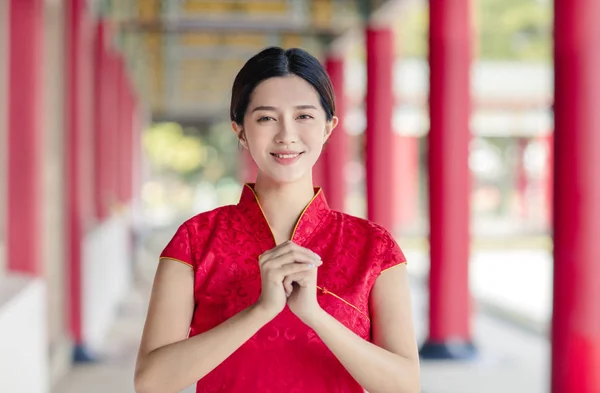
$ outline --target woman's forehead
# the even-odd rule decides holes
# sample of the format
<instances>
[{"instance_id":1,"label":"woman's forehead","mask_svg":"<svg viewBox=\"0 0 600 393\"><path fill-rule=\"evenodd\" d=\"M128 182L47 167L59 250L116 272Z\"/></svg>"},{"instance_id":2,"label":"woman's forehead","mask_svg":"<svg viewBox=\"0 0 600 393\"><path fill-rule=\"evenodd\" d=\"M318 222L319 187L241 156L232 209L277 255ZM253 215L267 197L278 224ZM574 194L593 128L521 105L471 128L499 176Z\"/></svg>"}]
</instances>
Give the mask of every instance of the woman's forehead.
<instances>
[{"instance_id":1,"label":"woman's forehead","mask_svg":"<svg viewBox=\"0 0 600 393\"><path fill-rule=\"evenodd\" d=\"M315 105L319 103L319 97L312 85L300 77L293 75L291 76L270 78L257 85L253 92L250 102L251 105L256 105L276 107L286 106Z\"/></svg>"}]
</instances>

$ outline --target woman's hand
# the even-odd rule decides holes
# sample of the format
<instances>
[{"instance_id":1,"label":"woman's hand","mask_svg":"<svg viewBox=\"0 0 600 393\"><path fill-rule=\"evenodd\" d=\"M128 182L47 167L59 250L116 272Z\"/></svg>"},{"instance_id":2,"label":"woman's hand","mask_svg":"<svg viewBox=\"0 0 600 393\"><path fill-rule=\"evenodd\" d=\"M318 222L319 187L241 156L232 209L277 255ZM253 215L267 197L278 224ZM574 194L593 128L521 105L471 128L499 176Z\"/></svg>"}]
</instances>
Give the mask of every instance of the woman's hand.
<instances>
[{"instance_id":1,"label":"woman's hand","mask_svg":"<svg viewBox=\"0 0 600 393\"><path fill-rule=\"evenodd\" d=\"M305 273L311 271L316 271L316 267L322 263L319 257L311 251L288 241L262 254L259 258L259 263L261 275L262 287L261 294L256 306L267 310L269 314L274 317L280 313L286 305L287 295L291 294L293 289L291 281L284 283L286 277L301 273Z\"/></svg>"},{"instance_id":2,"label":"woman's hand","mask_svg":"<svg viewBox=\"0 0 600 393\"><path fill-rule=\"evenodd\" d=\"M293 289L288 296L287 303L291 311L297 316L306 324L310 326L315 317L319 314L317 313L322 310L317 300L317 289L316 284L317 280L318 266L316 268L295 273L286 276L284 280L284 286L288 293L287 288L291 286Z\"/></svg>"}]
</instances>

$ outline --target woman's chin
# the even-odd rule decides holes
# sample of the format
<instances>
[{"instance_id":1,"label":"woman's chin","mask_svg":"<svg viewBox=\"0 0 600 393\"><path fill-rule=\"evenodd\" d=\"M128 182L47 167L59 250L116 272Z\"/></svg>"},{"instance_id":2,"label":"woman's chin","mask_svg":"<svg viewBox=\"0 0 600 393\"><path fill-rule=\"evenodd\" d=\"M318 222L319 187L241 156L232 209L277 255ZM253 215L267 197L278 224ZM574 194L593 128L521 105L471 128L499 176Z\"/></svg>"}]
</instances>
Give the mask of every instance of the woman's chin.
<instances>
[{"instance_id":1,"label":"woman's chin","mask_svg":"<svg viewBox=\"0 0 600 393\"><path fill-rule=\"evenodd\" d=\"M284 185L298 182L304 179L307 175L306 171L292 171L287 170L283 171L275 171L263 172L262 175L268 182L280 185Z\"/></svg>"}]
</instances>

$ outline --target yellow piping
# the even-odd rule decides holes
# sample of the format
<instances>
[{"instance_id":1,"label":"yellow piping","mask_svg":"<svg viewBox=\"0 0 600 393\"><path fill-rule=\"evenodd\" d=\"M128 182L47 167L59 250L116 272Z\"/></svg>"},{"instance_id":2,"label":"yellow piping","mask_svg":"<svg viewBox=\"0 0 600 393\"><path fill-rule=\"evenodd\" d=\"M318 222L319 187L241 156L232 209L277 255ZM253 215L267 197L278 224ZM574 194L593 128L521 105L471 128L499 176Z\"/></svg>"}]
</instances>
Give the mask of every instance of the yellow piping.
<instances>
[{"instance_id":1,"label":"yellow piping","mask_svg":"<svg viewBox=\"0 0 600 393\"><path fill-rule=\"evenodd\" d=\"M249 188L252 192L254 196L258 206L265 220L266 221L275 244L277 244L277 241L270 225L266 216L258 199L258 197L254 190L250 185L246 183L245 186Z\"/></svg>"},{"instance_id":2,"label":"yellow piping","mask_svg":"<svg viewBox=\"0 0 600 393\"><path fill-rule=\"evenodd\" d=\"M303 210L294 227L291 239L289 240L293 240L297 229L305 213L312 203L317 197L321 192L322 188L319 188L317 192ZM275 236L262 207L260 203L257 195L253 188L248 184L246 182L245 186L249 188L252 192L258 205L261 212L269 228L271 234L275 243L277 243Z\"/></svg>"},{"instance_id":3,"label":"yellow piping","mask_svg":"<svg viewBox=\"0 0 600 393\"><path fill-rule=\"evenodd\" d=\"M399 263L393 266L387 268L381 271L380 274L384 273L384 272L393 268L399 266L403 264L407 264L407 262L405 261L400 263Z\"/></svg>"},{"instance_id":4,"label":"yellow piping","mask_svg":"<svg viewBox=\"0 0 600 393\"><path fill-rule=\"evenodd\" d=\"M319 190L317 192L303 210L298 220L297 221L292 234L292 241L294 237L299 224L301 221L301 220L305 213L312 203L317 197L321 192L322 189L320 187Z\"/></svg>"},{"instance_id":5,"label":"yellow piping","mask_svg":"<svg viewBox=\"0 0 600 393\"><path fill-rule=\"evenodd\" d=\"M320 290L321 290L323 294L329 294L335 297L348 305L356 310L364 316L370 321L370 319L368 315L367 315L357 307L354 305L350 303L334 293L331 292L325 288L322 288L318 286L316 287Z\"/></svg>"},{"instance_id":6,"label":"yellow piping","mask_svg":"<svg viewBox=\"0 0 600 393\"><path fill-rule=\"evenodd\" d=\"M169 257L161 257L160 256L159 261L163 259L167 259L175 261L189 266L193 268L193 267L194 266L189 263L175 258Z\"/></svg>"}]
</instances>

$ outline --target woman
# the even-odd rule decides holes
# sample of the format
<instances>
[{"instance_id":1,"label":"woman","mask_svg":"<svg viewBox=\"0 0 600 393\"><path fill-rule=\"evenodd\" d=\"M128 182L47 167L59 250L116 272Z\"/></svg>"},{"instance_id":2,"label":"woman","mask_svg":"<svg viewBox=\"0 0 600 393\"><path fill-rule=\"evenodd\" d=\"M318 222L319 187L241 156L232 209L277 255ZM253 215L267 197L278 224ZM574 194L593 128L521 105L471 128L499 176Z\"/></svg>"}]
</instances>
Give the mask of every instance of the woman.
<instances>
[{"instance_id":1,"label":"woman","mask_svg":"<svg viewBox=\"0 0 600 393\"><path fill-rule=\"evenodd\" d=\"M330 210L323 192L312 185L312 168L338 122L331 83L324 69L314 57L299 49L268 48L251 58L237 75L233 87L230 113L233 127L243 147L248 149L259 169L256 183L244 185L239 203L197 215L182 224L162 253L154 284L136 368L135 382L137 393L177 392L197 381L197 392L371 392L419 392L419 360L412 324L409 289L404 255L392 237L385 229L368 221Z\"/></svg>"}]
</instances>

